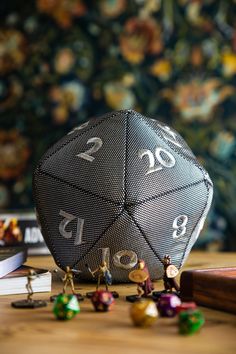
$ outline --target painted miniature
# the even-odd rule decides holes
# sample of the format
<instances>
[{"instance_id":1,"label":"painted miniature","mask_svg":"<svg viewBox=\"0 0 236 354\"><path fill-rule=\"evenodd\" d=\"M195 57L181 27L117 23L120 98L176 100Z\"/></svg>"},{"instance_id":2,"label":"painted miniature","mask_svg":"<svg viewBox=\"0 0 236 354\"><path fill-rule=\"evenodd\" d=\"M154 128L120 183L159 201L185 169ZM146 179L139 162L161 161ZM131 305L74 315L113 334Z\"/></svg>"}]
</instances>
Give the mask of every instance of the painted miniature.
<instances>
[{"instance_id":1,"label":"painted miniature","mask_svg":"<svg viewBox=\"0 0 236 354\"><path fill-rule=\"evenodd\" d=\"M98 276L96 290L98 290L102 280L103 281L104 281L106 289L107 292L109 290L107 286L112 284L112 276L107 266L107 265L106 261L103 261L99 267L92 272L92 275L96 274L97 272Z\"/></svg>"},{"instance_id":2,"label":"painted miniature","mask_svg":"<svg viewBox=\"0 0 236 354\"><path fill-rule=\"evenodd\" d=\"M126 297L126 301L133 302L140 299L142 297L143 297L147 298L151 293L154 289L153 283L152 282L150 278L149 271L145 262L143 259L139 259L138 262L137 266L138 268L134 270L129 273L129 278L132 282L137 283L137 295L131 295Z\"/></svg>"},{"instance_id":3,"label":"painted miniature","mask_svg":"<svg viewBox=\"0 0 236 354\"><path fill-rule=\"evenodd\" d=\"M164 270L164 274L163 278L164 286L166 292L172 292L173 287L175 289L178 294L180 289L180 288L175 279L179 272L177 268L172 264L171 263L171 258L169 255L165 255L163 260Z\"/></svg>"},{"instance_id":4,"label":"painted miniature","mask_svg":"<svg viewBox=\"0 0 236 354\"><path fill-rule=\"evenodd\" d=\"M66 266L66 269L64 277L62 278L63 286L63 294L67 293L66 292L67 286L69 285L73 294L75 295L76 294L75 292L74 281L73 277L74 279L74 274L72 270L69 266Z\"/></svg>"},{"instance_id":5,"label":"painted miniature","mask_svg":"<svg viewBox=\"0 0 236 354\"><path fill-rule=\"evenodd\" d=\"M98 291L100 286L102 282L104 282L107 293L109 290L109 286L112 285L112 275L105 260L103 260L101 264L98 268L93 271L90 268L86 263L86 266L94 278L96 273L97 274L98 274L97 280L96 291ZM112 291L111 293L115 299L119 297L119 295L116 291ZM93 296L94 292L89 292L85 295L90 298Z\"/></svg>"},{"instance_id":6,"label":"painted miniature","mask_svg":"<svg viewBox=\"0 0 236 354\"><path fill-rule=\"evenodd\" d=\"M47 302L42 300L33 300L33 294L34 294L32 286L32 282L37 278L39 278L39 275L32 269L30 269L28 274L27 276L27 280L26 287L28 294L27 299L16 301L11 303L12 307L17 308L37 308L47 306Z\"/></svg>"},{"instance_id":7,"label":"painted miniature","mask_svg":"<svg viewBox=\"0 0 236 354\"><path fill-rule=\"evenodd\" d=\"M152 282L150 278L149 271L146 264L145 265L145 261L141 259L141 260L138 261L138 269L143 270L148 276L146 280L144 282L138 283L138 294L143 297L148 297L148 296L154 289L153 283Z\"/></svg>"},{"instance_id":8,"label":"painted miniature","mask_svg":"<svg viewBox=\"0 0 236 354\"><path fill-rule=\"evenodd\" d=\"M83 301L84 299L84 298L80 293L76 293L74 283L74 274L78 274L82 271L78 270L72 269L68 266L66 266L64 277L60 277L61 282L62 280L63 286L62 293L59 294L59 295L64 294L66 294L67 287L69 286L71 290L72 294L76 296L78 301ZM52 302L56 299L58 295L56 295L54 295L50 297L50 301ZM57 273L57 270L54 270L55 273Z\"/></svg>"},{"instance_id":9,"label":"painted miniature","mask_svg":"<svg viewBox=\"0 0 236 354\"><path fill-rule=\"evenodd\" d=\"M154 301L158 301L160 297L161 297L163 293L173 293L178 296L179 296L180 287L175 279L179 272L177 268L171 262L171 258L169 255L165 255L162 262L163 263L164 271L163 278L164 286L164 290L162 291L156 291L152 293L152 294ZM172 290L175 289L175 291Z\"/></svg>"}]
</instances>

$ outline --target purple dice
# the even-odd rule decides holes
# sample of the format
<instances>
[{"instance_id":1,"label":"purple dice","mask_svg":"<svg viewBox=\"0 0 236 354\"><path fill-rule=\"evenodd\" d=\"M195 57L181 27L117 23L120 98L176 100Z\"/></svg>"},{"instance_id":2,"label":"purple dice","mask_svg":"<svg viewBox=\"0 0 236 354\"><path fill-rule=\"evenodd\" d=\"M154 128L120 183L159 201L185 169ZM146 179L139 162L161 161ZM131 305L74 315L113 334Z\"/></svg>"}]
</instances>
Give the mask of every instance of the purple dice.
<instances>
[{"instance_id":1,"label":"purple dice","mask_svg":"<svg viewBox=\"0 0 236 354\"><path fill-rule=\"evenodd\" d=\"M157 304L157 307L159 311L160 316L163 317L172 317L176 316L177 312L177 308L181 303L181 299L180 301L179 297L174 294L171 294L167 293L169 294L162 294Z\"/></svg>"}]
</instances>

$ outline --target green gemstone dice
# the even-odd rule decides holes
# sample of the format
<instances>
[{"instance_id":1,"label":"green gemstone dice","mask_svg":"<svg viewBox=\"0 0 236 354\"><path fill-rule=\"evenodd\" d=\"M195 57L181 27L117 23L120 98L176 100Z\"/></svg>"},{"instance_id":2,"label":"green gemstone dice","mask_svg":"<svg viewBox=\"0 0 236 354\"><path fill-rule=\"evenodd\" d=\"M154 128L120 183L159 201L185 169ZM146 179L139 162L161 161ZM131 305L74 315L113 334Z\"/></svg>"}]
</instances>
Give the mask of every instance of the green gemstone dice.
<instances>
[{"instance_id":1,"label":"green gemstone dice","mask_svg":"<svg viewBox=\"0 0 236 354\"><path fill-rule=\"evenodd\" d=\"M65 294L60 294L56 297L53 308L53 312L57 319L62 320L69 320L73 318L76 314L80 312L80 307L77 299L75 295L69 294L71 295Z\"/></svg>"},{"instance_id":2,"label":"green gemstone dice","mask_svg":"<svg viewBox=\"0 0 236 354\"><path fill-rule=\"evenodd\" d=\"M202 313L200 310L196 309L197 310L193 310L183 311L179 313L179 332L180 334L189 335L194 333L198 331L203 325L205 321Z\"/></svg>"}]
</instances>

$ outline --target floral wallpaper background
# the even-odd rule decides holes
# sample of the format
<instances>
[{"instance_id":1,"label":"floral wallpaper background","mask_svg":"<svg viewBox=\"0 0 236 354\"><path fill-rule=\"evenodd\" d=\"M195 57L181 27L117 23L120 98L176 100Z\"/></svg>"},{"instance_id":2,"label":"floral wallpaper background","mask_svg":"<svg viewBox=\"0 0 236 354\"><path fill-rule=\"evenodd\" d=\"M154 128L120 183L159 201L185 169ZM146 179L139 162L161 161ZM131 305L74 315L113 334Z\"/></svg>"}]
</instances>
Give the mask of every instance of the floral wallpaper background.
<instances>
[{"instance_id":1,"label":"floral wallpaper background","mask_svg":"<svg viewBox=\"0 0 236 354\"><path fill-rule=\"evenodd\" d=\"M205 166L212 178L215 186L214 202L205 228L197 243L198 247L214 250L236 250L236 89L236 1L196 0L102 0L98 1L72 0L47 0L7 1L1 0L0 6L0 210L32 208L31 177L35 165L47 148L75 126L92 116L101 114L107 111L131 108L166 122L182 134L198 158Z\"/></svg>"}]
</instances>

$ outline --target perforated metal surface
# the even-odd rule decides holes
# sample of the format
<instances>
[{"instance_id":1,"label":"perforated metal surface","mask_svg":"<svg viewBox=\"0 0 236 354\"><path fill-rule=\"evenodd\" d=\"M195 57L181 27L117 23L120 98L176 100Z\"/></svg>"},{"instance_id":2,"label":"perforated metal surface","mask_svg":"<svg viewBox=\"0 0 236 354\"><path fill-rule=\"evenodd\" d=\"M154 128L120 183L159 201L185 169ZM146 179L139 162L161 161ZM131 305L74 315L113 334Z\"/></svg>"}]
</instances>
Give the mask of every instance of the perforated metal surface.
<instances>
[{"instance_id":1,"label":"perforated metal surface","mask_svg":"<svg viewBox=\"0 0 236 354\"><path fill-rule=\"evenodd\" d=\"M41 159L35 171L33 185L36 206L44 238L59 267L65 268L67 265L82 270L81 278L88 280L92 278L84 264L88 263L91 268L97 268L102 259L102 248L109 248L111 269L114 281L128 281L129 270L118 267L113 258L117 252L127 250L146 260L152 277L156 279L162 276L162 259L166 253L170 255L174 264L180 268L197 238L211 203L213 190L212 183L206 171L199 164L188 146L178 133L161 123L143 116L131 110L108 113L99 119L93 119L71 132L52 147ZM125 264L129 258L124 251Z\"/></svg>"}]
</instances>

